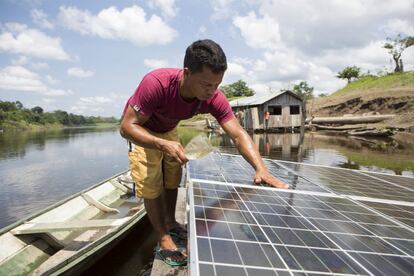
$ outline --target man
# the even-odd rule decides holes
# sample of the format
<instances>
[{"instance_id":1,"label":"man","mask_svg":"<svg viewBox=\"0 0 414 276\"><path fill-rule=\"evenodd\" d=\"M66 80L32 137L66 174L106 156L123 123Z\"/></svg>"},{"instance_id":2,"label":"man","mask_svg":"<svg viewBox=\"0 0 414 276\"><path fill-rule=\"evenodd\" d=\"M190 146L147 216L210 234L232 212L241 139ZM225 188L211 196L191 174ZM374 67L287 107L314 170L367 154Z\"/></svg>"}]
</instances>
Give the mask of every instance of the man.
<instances>
[{"instance_id":1,"label":"man","mask_svg":"<svg viewBox=\"0 0 414 276\"><path fill-rule=\"evenodd\" d=\"M241 110L240 110L236 112L236 118L238 119L239 123L243 128L244 126L244 112Z\"/></svg>"},{"instance_id":2,"label":"man","mask_svg":"<svg viewBox=\"0 0 414 276\"><path fill-rule=\"evenodd\" d=\"M270 117L270 113L271 112L267 111L265 113L264 119L265 117L265 130L268 130L268 125Z\"/></svg>"},{"instance_id":3,"label":"man","mask_svg":"<svg viewBox=\"0 0 414 276\"><path fill-rule=\"evenodd\" d=\"M183 69L158 69L147 74L141 82L132 97L128 100L121 125L121 135L133 143L133 148L129 155L132 176L136 185L137 196L144 198L144 204L149 218L158 236L160 249L158 253L165 262L172 265L178 265L186 263L186 254L178 249L171 236L186 238L186 231L179 226L175 219L175 208L177 196L177 189L181 179L181 166L188 161L182 146L178 141L176 127L179 121L190 118L197 113L211 113L217 120L224 130L233 140L239 151L243 156L254 168L256 172L254 182L259 183L265 183L280 188L288 188L286 184L273 177L268 171L264 164L256 147L249 136L238 123L224 94L218 89L227 68L226 56L220 46L211 40L199 40L190 45L186 50Z\"/></svg>"}]
</instances>

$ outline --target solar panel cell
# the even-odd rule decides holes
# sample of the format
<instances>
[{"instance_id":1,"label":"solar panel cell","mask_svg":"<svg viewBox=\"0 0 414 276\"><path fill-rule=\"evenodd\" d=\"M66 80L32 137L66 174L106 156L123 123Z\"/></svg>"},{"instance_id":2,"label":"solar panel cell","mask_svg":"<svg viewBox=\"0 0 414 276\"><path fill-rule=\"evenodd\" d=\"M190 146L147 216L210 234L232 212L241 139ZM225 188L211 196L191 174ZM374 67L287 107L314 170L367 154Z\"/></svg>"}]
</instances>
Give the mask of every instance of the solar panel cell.
<instances>
[{"instance_id":1,"label":"solar panel cell","mask_svg":"<svg viewBox=\"0 0 414 276\"><path fill-rule=\"evenodd\" d=\"M291 184L297 178L296 187L318 187L314 190L281 190L253 185L246 180L251 178L252 169L241 158L232 156L219 157L209 155L210 167L222 168L212 174L218 181L212 181L206 170L197 166L207 161L192 161L189 169L191 182L189 189L190 201L190 214L195 232L190 234L195 235L190 250L192 271L196 271L201 275L324 275L332 273L362 275L413 275L414 230L403 224L412 220L412 208L409 203L399 204L391 204L381 199L390 196L395 200L406 199L411 193L407 190L387 194L390 189L378 190L376 185L392 184L363 173L340 169L312 167L308 165L268 161L273 163L272 173L283 176ZM367 201L363 201L355 195L372 195L377 196ZM286 167L298 169L286 173ZM373 187L363 187L371 184L368 180L372 180ZM229 171L224 162L228 162Z\"/></svg>"}]
</instances>

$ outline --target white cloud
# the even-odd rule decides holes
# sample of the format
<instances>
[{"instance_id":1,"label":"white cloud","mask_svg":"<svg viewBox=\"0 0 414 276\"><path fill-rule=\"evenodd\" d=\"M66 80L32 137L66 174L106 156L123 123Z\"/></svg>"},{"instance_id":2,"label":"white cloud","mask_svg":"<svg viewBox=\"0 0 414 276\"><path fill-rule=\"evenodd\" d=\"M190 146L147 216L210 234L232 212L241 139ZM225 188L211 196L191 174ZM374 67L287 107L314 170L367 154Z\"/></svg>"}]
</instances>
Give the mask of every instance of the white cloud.
<instances>
[{"instance_id":1,"label":"white cloud","mask_svg":"<svg viewBox=\"0 0 414 276\"><path fill-rule=\"evenodd\" d=\"M84 114L88 113L89 114L92 112L96 113L100 113L103 111L110 105L112 106L113 104L116 99L116 97L111 96L107 97L101 96L93 96L89 97L82 97L76 102L74 106L71 107L70 110L79 114Z\"/></svg>"},{"instance_id":2,"label":"white cloud","mask_svg":"<svg viewBox=\"0 0 414 276\"><path fill-rule=\"evenodd\" d=\"M395 18L390 20L389 20L385 26L383 28L388 37L394 37L398 34L400 33L407 36L414 36L414 24L409 22L408 20L403 20Z\"/></svg>"},{"instance_id":3,"label":"white cloud","mask_svg":"<svg viewBox=\"0 0 414 276\"><path fill-rule=\"evenodd\" d=\"M314 95L318 95L322 93L329 93L333 92L342 87L346 84L346 81L339 79L335 77L337 73L326 67L313 64L310 64L310 66L307 81L310 86L314 87ZM298 80L295 84L299 83L302 80Z\"/></svg>"},{"instance_id":4,"label":"white cloud","mask_svg":"<svg viewBox=\"0 0 414 276\"><path fill-rule=\"evenodd\" d=\"M146 66L151 69L164 68L170 67L169 66L169 64L167 60L157 59L145 59L144 62L145 66Z\"/></svg>"},{"instance_id":5,"label":"white cloud","mask_svg":"<svg viewBox=\"0 0 414 276\"><path fill-rule=\"evenodd\" d=\"M307 77L306 73L310 66L308 62L300 58L295 52L287 51L275 51L271 52L265 52L264 55L261 66L258 66L259 70L257 70L258 73L256 78L259 80L269 81L275 79L275 76L277 76L278 80L284 81L288 81L293 79L303 79Z\"/></svg>"},{"instance_id":6,"label":"white cloud","mask_svg":"<svg viewBox=\"0 0 414 276\"><path fill-rule=\"evenodd\" d=\"M279 25L277 21L269 16L265 16L262 18L257 18L256 14L252 10L246 17L238 16L233 19L233 24L240 29L240 31L247 45L253 48L274 49L281 47L281 39L279 31Z\"/></svg>"},{"instance_id":7,"label":"white cloud","mask_svg":"<svg viewBox=\"0 0 414 276\"><path fill-rule=\"evenodd\" d=\"M228 62L228 68L225 74L224 81L223 79L223 84L227 84L232 83L240 79L249 81L251 79L249 75L250 73L246 68L246 66L236 61L230 61L232 62Z\"/></svg>"},{"instance_id":8,"label":"white cloud","mask_svg":"<svg viewBox=\"0 0 414 276\"><path fill-rule=\"evenodd\" d=\"M91 114L91 112L94 113L100 113L104 111L105 110L101 107L97 106L98 107L94 107L88 106L75 104L75 105L70 108L71 112L73 112L76 114Z\"/></svg>"},{"instance_id":9,"label":"white cloud","mask_svg":"<svg viewBox=\"0 0 414 276\"><path fill-rule=\"evenodd\" d=\"M49 68L49 65L47 63L43 62L35 62L31 63L32 68L34 68L36 70L45 70Z\"/></svg>"},{"instance_id":10,"label":"white cloud","mask_svg":"<svg viewBox=\"0 0 414 276\"><path fill-rule=\"evenodd\" d=\"M394 65L390 61L390 56L382 46L386 37L402 33L408 35L414 35L414 5L412 0L396 0L391 6L388 1L370 0L338 1L327 1L321 0L309 1L305 0L285 1L268 0L255 2L260 6L258 10L248 12L246 16L233 16L233 26L239 30L239 34L244 40L246 45L252 48L261 50L262 57L251 63L244 63L240 60L233 58L232 62L243 66L245 71L236 72L251 86L261 91L266 91L266 87L279 88L291 88L295 83L304 80L310 85L315 87L315 95L324 92L333 92L345 85L344 81L336 78L337 72L348 66L355 65L360 67L364 73L368 70L374 73L384 69L391 71ZM414 69L414 47L410 47L402 54L406 70ZM236 75L231 78L236 80Z\"/></svg>"},{"instance_id":11,"label":"white cloud","mask_svg":"<svg viewBox=\"0 0 414 276\"><path fill-rule=\"evenodd\" d=\"M203 25L201 26L200 27L198 31L197 36L198 37L202 38L207 37L207 28Z\"/></svg>"},{"instance_id":12,"label":"white cloud","mask_svg":"<svg viewBox=\"0 0 414 276\"><path fill-rule=\"evenodd\" d=\"M275 93L273 92L278 91L281 89L286 89L286 86L284 85L280 82L274 81L275 82L263 83L255 83L249 84L249 87L253 89L255 92L255 96L259 96L258 97L271 93Z\"/></svg>"},{"instance_id":13,"label":"white cloud","mask_svg":"<svg viewBox=\"0 0 414 276\"><path fill-rule=\"evenodd\" d=\"M108 97L96 96L94 97L82 97L78 100L81 102L85 105L93 105L97 103L100 104L105 103L109 103L113 101L114 100Z\"/></svg>"},{"instance_id":14,"label":"white cloud","mask_svg":"<svg viewBox=\"0 0 414 276\"><path fill-rule=\"evenodd\" d=\"M33 22L39 26L39 27L47 29L54 29L54 27L52 23L48 21L47 16L47 14L42 10L37 9L33 9L31 12L31 16L33 20Z\"/></svg>"},{"instance_id":15,"label":"white cloud","mask_svg":"<svg viewBox=\"0 0 414 276\"><path fill-rule=\"evenodd\" d=\"M25 24L12 23L7 23L5 26L5 30L0 35L0 51L10 52L16 54L21 54L40 58L62 60L67 60L69 57L62 47L60 38L56 37L56 38L51 37L38 30L28 28Z\"/></svg>"},{"instance_id":16,"label":"white cloud","mask_svg":"<svg viewBox=\"0 0 414 276\"><path fill-rule=\"evenodd\" d=\"M28 63L29 61L29 59L25 56L20 56L16 59L12 59L11 63L14 65L24 65Z\"/></svg>"},{"instance_id":17,"label":"white cloud","mask_svg":"<svg viewBox=\"0 0 414 276\"><path fill-rule=\"evenodd\" d=\"M28 58L25 56L20 56L16 59L12 59L11 61L12 65L22 65L20 66L26 65L30 65L33 69L38 70L44 70L49 68L49 66L47 63L43 62L30 62L29 58Z\"/></svg>"},{"instance_id":18,"label":"white cloud","mask_svg":"<svg viewBox=\"0 0 414 276\"><path fill-rule=\"evenodd\" d=\"M56 102L56 99L47 98L43 98L42 101L43 102L47 104L54 103Z\"/></svg>"},{"instance_id":19,"label":"white cloud","mask_svg":"<svg viewBox=\"0 0 414 276\"><path fill-rule=\"evenodd\" d=\"M159 8L161 11L164 17L175 17L177 13L177 9L175 6L175 0L150 0L149 2L150 6Z\"/></svg>"},{"instance_id":20,"label":"white cloud","mask_svg":"<svg viewBox=\"0 0 414 276\"><path fill-rule=\"evenodd\" d=\"M88 78L93 76L94 74L94 72L89 70L85 70L81 68L76 67L72 67L67 70L67 73L68 75L80 78Z\"/></svg>"},{"instance_id":21,"label":"white cloud","mask_svg":"<svg viewBox=\"0 0 414 276\"><path fill-rule=\"evenodd\" d=\"M250 77L248 76L248 72L244 64L238 61L239 60L232 59L232 61L229 61L227 65L228 65L222 84L224 85L232 83L240 79L246 80L250 80Z\"/></svg>"},{"instance_id":22,"label":"white cloud","mask_svg":"<svg viewBox=\"0 0 414 276\"><path fill-rule=\"evenodd\" d=\"M362 47L354 48L350 48L332 49L325 51L324 55L317 58L319 64L324 66L331 67L335 71L339 71L346 67L346 66L355 65L364 69L373 71L382 67L382 65L388 65L389 56L386 49L382 48L384 41L372 41Z\"/></svg>"},{"instance_id":23,"label":"white cloud","mask_svg":"<svg viewBox=\"0 0 414 276\"><path fill-rule=\"evenodd\" d=\"M84 35L97 36L104 39L121 40L126 40L138 46L146 46L156 44L166 44L170 42L177 36L177 32L163 21L160 17L153 15L148 18L144 10L140 6L134 5L120 11L115 7L111 7L102 10L96 15L91 14L88 10L84 11L80 10L75 7L60 7L59 18L67 28L78 32Z\"/></svg>"},{"instance_id":24,"label":"white cloud","mask_svg":"<svg viewBox=\"0 0 414 276\"><path fill-rule=\"evenodd\" d=\"M232 62L228 62L228 65L227 74L232 75L241 75L247 72L243 65L238 63Z\"/></svg>"},{"instance_id":25,"label":"white cloud","mask_svg":"<svg viewBox=\"0 0 414 276\"><path fill-rule=\"evenodd\" d=\"M45 75L47 76L45 77L47 82L51 85L55 85L60 83L60 81L56 79L49 75Z\"/></svg>"},{"instance_id":26,"label":"white cloud","mask_svg":"<svg viewBox=\"0 0 414 276\"><path fill-rule=\"evenodd\" d=\"M311 55L318 54L322 54L327 49L364 47L370 40L376 40L385 39L385 35L382 30L384 25L391 20L400 19L398 20L408 21L413 26L414 18L412 15L414 11L413 0L395 0L392 5L387 0L364 0L342 1L329 1L319 0L309 1L305 0L287 1L280 1L273 0L261 2L259 15L262 17L271 17L278 22L282 40L285 44L298 49L303 52Z\"/></svg>"},{"instance_id":27,"label":"white cloud","mask_svg":"<svg viewBox=\"0 0 414 276\"><path fill-rule=\"evenodd\" d=\"M231 59L236 63L244 65L252 65L254 64L254 60L250 59L246 57L235 57Z\"/></svg>"},{"instance_id":28,"label":"white cloud","mask_svg":"<svg viewBox=\"0 0 414 276\"><path fill-rule=\"evenodd\" d=\"M234 14L235 10L232 6L232 4L236 1L234 0L212 0L211 3L213 9L213 13L210 19L217 20L229 18Z\"/></svg>"},{"instance_id":29,"label":"white cloud","mask_svg":"<svg viewBox=\"0 0 414 276\"><path fill-rule=\"evenodd\" d=\"M36 93L47 96L61 96L71 94L70 90L67 91L59 89L55 89L51 88L44 84L39 75L21 66L8 66L0 70L0 90L17 91L24 91Z\"/></svg>"}]
</instances>

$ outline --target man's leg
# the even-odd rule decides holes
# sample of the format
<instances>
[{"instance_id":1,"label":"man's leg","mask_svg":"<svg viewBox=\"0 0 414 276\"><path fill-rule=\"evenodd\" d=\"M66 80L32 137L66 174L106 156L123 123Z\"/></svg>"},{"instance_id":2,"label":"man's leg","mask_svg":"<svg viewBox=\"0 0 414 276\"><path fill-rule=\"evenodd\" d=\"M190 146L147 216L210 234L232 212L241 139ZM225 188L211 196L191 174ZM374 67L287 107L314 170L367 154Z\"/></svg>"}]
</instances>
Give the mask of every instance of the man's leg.
<instances>
[{"instance_id":1,"label":"man's leg","mask_svg":"<svg viewBox=\"0 0 414 276\"><path fill-rule=\"evenodd\" d=\"M144 199L144 203L147 214L152 225L157 234L161 249L174 249L177 247L171 238L168 232L165 222L165 214L163 210L165 209L165 205L163 201L163 197L161 196L154 199Z\"/></svg>"},{"instance_id":2,"label":"man's leg","mask_svg":"<svg viewBox=\"0 0 414 276\"><path fill-rule=\"evenodd\" d=\"M163 189L162 158L162 153L157 150L143 148L135 145L133 151L129 153L129 157L131 169L131 175L133 178L136 185L136 196L144 199L144 205L149 219L157 235L159 243L160 249L165 250L175 250L177 247L168 233L165 223L164 201L161 195ZM185 259L185 256L177 254L169 257L175 261L181 261Z\"/></svg>"},{"instance_id":3,"label":"man's leg","mask_svg":"<svg viewBox=\"0 0 414 276\"><path fill-rule=\"evenodd\" d=\"M165 225L165 214L163 210L165 208L162 195L154 199L144 199L144 203L147 214L152 225L158 236L159 246L161 250L176 250L177 246L174 242L169 234ZM183 252L182 255L172 255L168 257L172 260L178 262L186 259L186 256Z\"/></svg>"},{"instance_id":4,"label":"man's leg","mask_svg":"<svg viewBox=\"0 0 414 276\"><path fill-rule=\"evenodd\" d=\"M169 230L179 225L176 221L175 216L176 203L177 199L178 189L164 189L163 195L165 204L164 203L165 211L165 224L167 229Z\"/></svg>"},{"instance_id":5,"label":"man's leg","mask_svg":"<svg viewBox=\"0 0 414 276\"><path fill-rule=\"evenodd\" d=\"M162 168L163 172L163 179L164 187L163 194L165 205L165 223L168 231L174 228L181 226L176 222L175 215L176 203L177 201L178 187L181 181L182 174L182 170L181 165L174 160L170 156L165 156L163 160ZM165 134L165 139L176 141L180 141L179 140L176 128L175 129ZM181 230L185 231L184 229Z\"/></svg>"}]
</instances>

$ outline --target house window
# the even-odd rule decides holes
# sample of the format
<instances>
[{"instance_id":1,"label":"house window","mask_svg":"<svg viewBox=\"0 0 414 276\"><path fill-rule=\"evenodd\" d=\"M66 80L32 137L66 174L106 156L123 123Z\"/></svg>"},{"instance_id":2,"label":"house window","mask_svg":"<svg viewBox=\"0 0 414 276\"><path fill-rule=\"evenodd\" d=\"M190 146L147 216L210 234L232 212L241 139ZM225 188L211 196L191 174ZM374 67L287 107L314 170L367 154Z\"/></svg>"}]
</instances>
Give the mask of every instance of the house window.
<instances>
[{"instance_id":1,"label":"house window","mask_svg":"<svg viewBox=\"0 0 414 276\"><path fill-rule=\"evenodd\" d=\"M295 115L300 114L300 106L298 105L294 105L290 106L290 113L291 115Z\"/></svg>"},{"instance_id":2,"label":"house window","mask_svg":"<svg viewBox=\"0 0 414 276\"><path fill-rule=\"evenodd\" d=\"M282 107L280 106L268 106L268 110L271 116L272 115L281 115L282 113Z\"/></svg>"}]
</instances>

